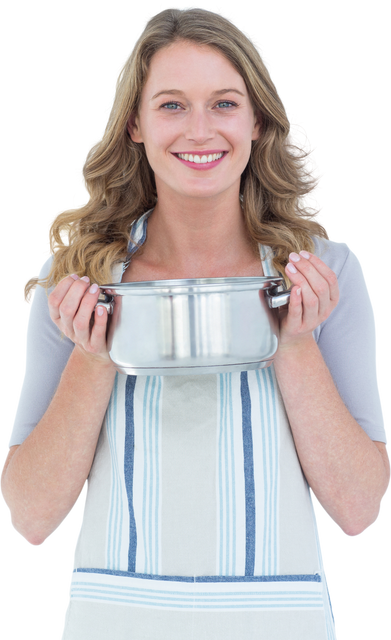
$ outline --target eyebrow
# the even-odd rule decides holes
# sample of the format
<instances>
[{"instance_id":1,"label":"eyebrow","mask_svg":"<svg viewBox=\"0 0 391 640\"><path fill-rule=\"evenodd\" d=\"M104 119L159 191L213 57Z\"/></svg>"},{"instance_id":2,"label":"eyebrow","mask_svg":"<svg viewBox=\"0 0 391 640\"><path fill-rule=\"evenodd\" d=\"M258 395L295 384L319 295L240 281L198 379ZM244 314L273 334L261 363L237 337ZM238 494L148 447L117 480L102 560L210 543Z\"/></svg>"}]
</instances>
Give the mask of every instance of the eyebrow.
<instances>
[{"instance_id":1,"label":"eyebrow","mask_svg":"<svg viewBox=\"0 0 391 640\"><path fill-rule=\"evenodd\" d=\"M163 90L154 95L151 99L152 100L153 100L162 95L186 95L183 91L175 89L172 89L168 90ZM232 88L227 88L229 89L223 89L214 91L211 96L219 96L231 92L236 93L244 97L245 97L243 93L236 89Z\"/></svg>"}]
</instances>

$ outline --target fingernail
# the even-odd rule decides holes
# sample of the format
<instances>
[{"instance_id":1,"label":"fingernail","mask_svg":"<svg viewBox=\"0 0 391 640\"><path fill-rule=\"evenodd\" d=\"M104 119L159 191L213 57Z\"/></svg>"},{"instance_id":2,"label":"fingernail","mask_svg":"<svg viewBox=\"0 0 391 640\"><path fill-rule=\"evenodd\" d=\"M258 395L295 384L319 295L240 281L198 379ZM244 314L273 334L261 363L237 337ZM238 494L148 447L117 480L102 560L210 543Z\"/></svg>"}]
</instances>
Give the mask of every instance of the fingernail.
<instances>
[{"instance_id":1,"label":"fingernail","mask_svg":"<svg viewBox=\"0 0 391 640\"><path fill-rule=\"evenodd\" d=\"M104 308L101 306L97 306L97 314L100 316L102 316L104 312Z\"/></svg>"},{"instance_id":2,"label":"fingernail","mask_svg":"<svg viewBox=\"0 0 391 640\"><path fill-rule=\"evenodd\" d=\"M301 288L298 288L296 292L298 296L301 294Z\"/></svg>"},{"instance_id":3,"label":"fingernail","mask_svg":"<svg viewBox=\"0 0 391 640\"><path fill-rule=\"evenodd\" d=\"M90 280L88 276L84 276L80 279L88 283Z\"/></svg>"},{"instance_id":4,"label":"fingernail","mask_svg":"<svg viewBox=\"0 0 391 640\"><path fill-rule=\"evenodd\" d=\"M97 292L98 288L99 288L97 284L93 284L89 289L89 291L91 294L95 294Z\"/></svg>"},{"instance_id":5,"label":"fingernail","mask_svg":"<svg viewBox=\"0 0 391 640\"><path fill-rule=\"evenodd\" d=\"M75 280L77 280L79 278L77 274L72 274L71 277Z\"/></svg>"},{"instance_id":6,"label":"fingernail","mask_svg":"<svg viewBox=\"0 0 391 640\"><path fill-rule=\"evenodd\" d=\"M297 269L295 268L293 264L289 263L288 263L287 267L286 267L288 271L290 271L292 273L297 273Z\"/></svg>"},{"instance_id":7,"label":"fingernail","mask_svg":"<svg viewBox=\"0 0 391 640\"><path fill-rule=\"evenodd\" d=\"M296 262L300 261L300 257L297 253L293 252L289 254L289 258L294 262Z\"/></svg>"},{"instance_id":8,"label":"fingernail","mask_svg":"<svg viewBox=\"0 0 391 640\"><path fill-rule=\"evenodd\" d=\"M306 259L309 259L310 257L310 253L307 253L309 252L302 250L304 251L300 251L300 255Z\"/></svg>"}]
</instances>

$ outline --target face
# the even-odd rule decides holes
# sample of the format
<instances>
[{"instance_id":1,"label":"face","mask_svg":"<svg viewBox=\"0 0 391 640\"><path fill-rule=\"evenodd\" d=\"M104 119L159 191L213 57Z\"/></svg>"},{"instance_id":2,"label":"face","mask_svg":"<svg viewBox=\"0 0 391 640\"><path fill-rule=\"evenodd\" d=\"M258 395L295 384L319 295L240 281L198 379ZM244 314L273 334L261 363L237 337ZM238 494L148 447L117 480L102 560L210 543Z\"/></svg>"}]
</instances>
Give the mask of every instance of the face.
<instances>
[{"instance_id":1,"label":"face","mask_svg":"<svg viewBox=\"0 0 391 640\"><path fill-rule=\"evenodd\" d=\"M158 197L165 197L175 194L190 197L205 197L216 196L230 191L238 197L241 175L247 164L251 150L251 142L259 137L259 128L243 78L225 57L211 48L187 42L179 42L161 50L152 58L146 83L142 92L139 114L129 120L128 130L134 142L144 143L148 160L155 174Z\"/></svg>"}]
</instances>

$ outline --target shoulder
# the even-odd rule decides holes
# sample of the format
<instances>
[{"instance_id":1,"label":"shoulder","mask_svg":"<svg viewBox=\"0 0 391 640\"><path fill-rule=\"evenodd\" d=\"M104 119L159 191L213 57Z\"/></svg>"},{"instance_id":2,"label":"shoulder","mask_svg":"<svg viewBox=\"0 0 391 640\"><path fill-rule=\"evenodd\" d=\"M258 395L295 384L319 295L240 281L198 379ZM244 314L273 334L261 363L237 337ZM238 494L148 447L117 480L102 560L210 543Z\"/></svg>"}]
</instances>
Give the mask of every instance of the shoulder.
<instances>
[{"instance_id":1,"label":"shoulder","mask_svg":"<svg viewBox=\"0 0 391 640\"><path fill-rule=\"evenodd\" d=\"M47 278L51 269L53 262L53 255L51 255L42 265L39 272L38 276L34 275L34 276L38 281L45 281ZM47 294L47 289L44 282L41 284L36 284L33 290L34 294L34 299L37 295L39 291L42 295L42 293ZM49 289L48 293L51 291Z\"/></svg>"},{"instance_id":2,"label":"shoulder","mask_svg":"<svg viewBox=\"0 0 391 640\"><path fill-rule=\"evenodd\" d=\"M337 240L331 237L328 241L326 238L321 238L318 236L311 236L315 246L315 255L316 255L327 264L331 261L338 262L344 262L348 257L350 252L353 248L348 240Z\"/></svg>"},{"instance_id":3,"label":"shoulder","mask_svg":"<svg viewBox=\"0 0 391 640\"><path fill-rule=\"evenodd\" d=\"M344 280L347 278L355 280L363 278L361 267L359 261L355 255L345 243L340 243L313 236L314 246L314 252L337 276L338 280Z\"/></svg>"},{"instance_id":4,"label":"shoulder","mask_svg":"<svg viewBox=\"0 0 391 640\"><path fill-rule=\"evenodd\" d=\"M53 255L51 255L42 266L39 275L39 279L43 279L47 277L51 268L53 261Z\"/></svg>"}]
</instances>

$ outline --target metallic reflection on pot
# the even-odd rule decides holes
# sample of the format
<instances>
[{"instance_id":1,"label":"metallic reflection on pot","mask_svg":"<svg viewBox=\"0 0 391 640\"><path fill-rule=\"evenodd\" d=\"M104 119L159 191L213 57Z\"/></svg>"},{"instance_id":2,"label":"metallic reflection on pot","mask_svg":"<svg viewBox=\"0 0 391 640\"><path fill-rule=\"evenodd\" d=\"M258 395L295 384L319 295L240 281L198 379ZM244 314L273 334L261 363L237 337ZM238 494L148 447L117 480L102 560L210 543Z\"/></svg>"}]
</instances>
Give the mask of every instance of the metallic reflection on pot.
<instances>
[{"instance_id":1,"label":"metallic reflection on pot","mask_svg":"<svg viewBox=\"0 0 391 640\"><path fill-rule=\"evenodd\" d=\"M195 373L215 373L263 368L270 365L278 346L278 309L270 308L287 302L289 292L279 293L278 289L282 278L225 278L145 282L112 284L100 288L106 293L106 304L113 311L108 330L108 345L111 358L121 373L144 375L173 375Z\"/></svg>"}]
</instances>

